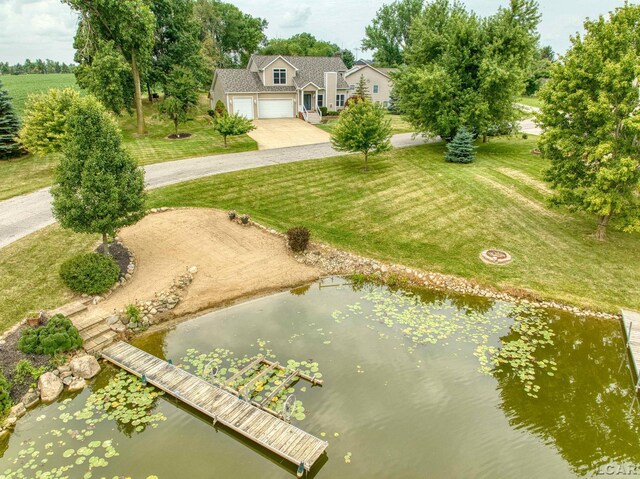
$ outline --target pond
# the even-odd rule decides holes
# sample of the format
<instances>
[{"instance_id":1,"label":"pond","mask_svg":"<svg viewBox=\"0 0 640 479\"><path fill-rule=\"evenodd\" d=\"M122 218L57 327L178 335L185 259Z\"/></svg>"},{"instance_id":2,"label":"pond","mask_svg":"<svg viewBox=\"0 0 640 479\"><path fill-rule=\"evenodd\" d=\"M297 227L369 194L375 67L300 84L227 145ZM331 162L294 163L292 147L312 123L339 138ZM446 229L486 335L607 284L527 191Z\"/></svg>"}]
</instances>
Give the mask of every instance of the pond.
<instances>
[{"instance_id":1,"label":"pond","mask_svg":"<svg viewBox=\"0 0 640 479\"><path fill-rule=\"evenodd\" d=\"M300 381L272 406L277 409L291 392L297 400L292 423L330 443L326 454L314 467L311 476L331 478L387 477L499 477L554 478L591 476L609 471L640 471L639 410L637 401L632 409L633 385L626 363L620 368L625 352L619 323L477 298L450 296L433 292L401 292L373 285L354 289L338 278L219 310L135 340L134 345L206 377L211 362L219 366L219 378L228 377L259 353L321 376L325 384L319 388ZM179 478L246 477L275 478L295 477L295 469L279 458L239 438L222 427L213 427L208 419L112 367L106 367L86 391L31 410L1 448L0 478ZM266 398L273 384L262 384L255 395Z\"/></svg>"}]
</instances>

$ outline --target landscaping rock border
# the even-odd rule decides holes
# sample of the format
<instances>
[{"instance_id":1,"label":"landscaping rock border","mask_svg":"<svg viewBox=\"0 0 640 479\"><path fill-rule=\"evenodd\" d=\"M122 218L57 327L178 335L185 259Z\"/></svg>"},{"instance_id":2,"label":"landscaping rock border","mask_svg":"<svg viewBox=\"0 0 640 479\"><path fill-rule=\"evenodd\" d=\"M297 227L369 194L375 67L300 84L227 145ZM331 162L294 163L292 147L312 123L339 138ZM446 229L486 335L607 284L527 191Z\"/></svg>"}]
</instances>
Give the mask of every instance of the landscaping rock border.
<instances>
[{"instance_id":1,"label":"landscaping rock border","mask_svg":"<svg viewBox=\"0 0 640 479\"><path fill-rule=\"evenodd\" d=\"M150 326L159 323L168 318L168 313L176 307L184 297L186 291L193 281L195 275L199 271L196 266L187 267L187 272L175 279L169 289L156 292L153 299L147 301L137 302L135 304L140 310L140 321L135 323L130 321L126 313L125 309L120 310L118 314L106 319L111 329L118 333L128 331L132 334L146 330Z\"/></svg>"},{"instance_id":2,"label":"landscaping rock border","mask_svg":"<svg viewBox=\"0 0 640 479\"><path fill-rule=\"evenodd\" d=\"M602 319L619 320L620 315L586 309L573 306L556 301L545 300L534 293L523 289L514 289L500 291L496 289L480 285L470 280L454 276L420 270L397 264L382 262L334 248L322 243L311 242L307 251L300 253L291 253L299 262L318 268L326 275L342 275L361 274L374 276L385 283L391 279L395 282L402 282L412 286L451 292L459 294L480 296L501 301L527 303L543 308L555 309L569 312L581 317L593 317ZM251 224L271 234L282 238L286 242L286 235L252 221Z\"/></svg>"},{"instance_id":3,"label":"landscaping rock border","mask_svg":"<svg viewBox=\"0 0 640 479\"><path fill-rule=\"evenodd\" d=\"M69 358L65 364L44 373L37 379L37 388L31 388L22 396L21 400L11 408L8 415L0 426L0 438L4 437L13 431L18 420L26 414L27 410L36 406L41 402L53 402L66 390L70 392L78 392L85 388L88 380L96 376L102 368L94 356L88 354L81 349L76 354Z\"/></svg>"}]
</instances>

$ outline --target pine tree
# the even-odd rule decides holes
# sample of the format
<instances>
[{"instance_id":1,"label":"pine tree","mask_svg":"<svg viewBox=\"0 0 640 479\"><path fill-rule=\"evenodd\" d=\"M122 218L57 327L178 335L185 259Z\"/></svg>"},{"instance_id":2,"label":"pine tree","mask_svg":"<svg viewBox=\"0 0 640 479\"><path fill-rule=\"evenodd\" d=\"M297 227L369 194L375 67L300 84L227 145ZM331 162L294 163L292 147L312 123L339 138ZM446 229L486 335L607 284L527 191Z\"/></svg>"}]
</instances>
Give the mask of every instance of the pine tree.
<instances>
[{"instance_id":1,"label":"pine tree","mask_svg":"<svg viewBox=\"0 0 640 479\"><path fill-rule=\"evenodd\" d=\"M357 86L355 92L356 95L364 99L369 98L369 92L367 84L364 75L361 75Z\"/></svg>"},{"instance_id":2,"label":"pine tree","mask_svg":"<svg viewBox=\"0 0 640 479\"><path fill-rule=\"evenodd\" d=\"M453 163L470 163L474 161L476 148L474 145L474 138L472 133L464 127L462 127L457 132L453 139L447 146L447 151L445 157L445 161Z\"/></svg>"},{"instance_id":3,"label":"pine tree","mask_svg":"<svg viewBox=\"0 0 640 479\"><path fill-rule=\"evenodd\" d=\"M20 127L18 118L11 103L11 99L6 90L2 89L2 84L0 81L0 160L8 159L20 155L21 149L16 139Z\"/></svg>"}]
</instances>

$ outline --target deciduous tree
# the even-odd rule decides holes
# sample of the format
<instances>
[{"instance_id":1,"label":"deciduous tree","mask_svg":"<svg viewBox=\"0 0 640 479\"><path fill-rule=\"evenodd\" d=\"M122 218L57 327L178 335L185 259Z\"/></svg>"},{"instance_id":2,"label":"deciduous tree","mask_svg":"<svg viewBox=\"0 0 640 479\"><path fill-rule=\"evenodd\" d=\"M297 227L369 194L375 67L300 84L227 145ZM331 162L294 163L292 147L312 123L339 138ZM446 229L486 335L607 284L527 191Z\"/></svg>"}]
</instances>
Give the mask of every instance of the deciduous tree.
<instances>
[{"instance_id":1,"label":"deciduous tree","mask_svg":"<svg viewBox=\"0 0 640 479\"><path fill-rule=\"evenodd\" d=\"M192 75L200 85L210 83L212 70L206 71L201 53L200 26L195 17L193 0L152 0L151 8L156 20L154 44L150 71L147 77L148 90L150 94L153 86L158 85L162 86L166 94L166 86L173 69L179 66L190 71Z\"/></svg>"},{"instance_id":2,"label":"deciduous tree","mask_svg":"<svg viewBox=\"0 0 640 479\"><path fill-rule=\"evenodd\" d=\"M247 65L249 59L267 39L264 32L268 24L266 20L246 14L232 4L214 0L196 0L194 11L201 30L202 51L206 57L205 61L208 67L243 67Z\"/></svg>"},{"instance_id":3,"label":"deciduous tree","mask_svg":"<svg viewBox=\"0 0 640 479\"><path fill-rule=\"evenodd\" d=\"M187 120L188 113L196 106L198 101L197 88L197 83L193 76L192 72L188 69L178 66L169 74L166 80L165 93L165 100L159 105L160 112L167 116L173 121L175 128L175 133L178 134L178 126Z\"/></svg>"},{"instance_id":4,"label":"deciduous tree","mask_svg":"<svg viewBox=\"0 0 640 479\"><path fill-rule=\"evenodd\" d=\"M229 115L215 116L213 124L214 130L223 136L225 149L227 146L227 138L230 136L235 136L245 134L255 129L255 127L251 121L245 117L237 113L233 115Z\"/></svg>"},{"instance_id":5,"label":"deciduous tree","mask_svg":"<svg viewBox=\"0 0 640 479\"><path fill-rule=\"evenodd\" d=\"M355 58L351 51L342 49L337 44L317 39L309 33L300 33L288 38L277 38L269 40L264 47L260 49L260 54L272 55L311 56L321 56L330 57L339 55L343 60L347 68L352 68Z\"/></svg>"},{"instance_id":6,"label":"deciduous tree","mask_svg":"<svg viewBox=\"0 0 640 479\"><path fill-rule=\"evenodd\" d=\"M605 17L585 21L585 35L572 38L572 46L560 62L552 67L551 78L539 94L544 104L539 119L543 132L540 142L541 154L552 163L546 177L556 192L552 201L598 216L597 238L603 240L611 219L617 220L614 225L626 231L640 231L640 43L638 39L638 26L640 22L640 6L626 4Z\"/></svg>"},{"instance_id":7,"label":"deciduous tree","mask_svg":"<svg viewBox=\"0 0 640 479\"><path fill-rule=\"evenodd\" d=\"M26 99L23 125L19 135L20 141L29 152L42 155L61 151L67 134L67 123L70 112L80 99L80 93L76 90L71 88L61 89L51 89L47 92L32 94Z\"/></svg>"},{"instance_id":8,"label":"deciduous tree","mask_svg":"<svg viewBox=\"0 0 640 479\"><path fill-rule=\"evenodd\" d=\"M144 114L142 106L141 85L143 75L148 72L151 62L151 55L154 45L154 36L156 20L148 0L63 0L81 15L75 41L76 61L87 68L93 67L94 57L103 58L106 54L105 49L108 45L125 60L129 66L133 85L133 95L137 121L137 132L142 135L145 131ZM103 76L108 74L108 70L103 68L94 71L94 81L86 83L92 93L100 95L95 75ZM113 85L119 76L110 75L105 83ZM127 104L125 93L126 88L122 87L123 103ZM81 74L78 81L82 81ZM117 68L120 73L122 68Z\"/></svg>"},{"instance_id":9,"label":"deciduous tree","mask_svg":"<svg viewBox=\"0 0 640 479\"><path fill-rule=\"evenodd\" d=\"M511 0L509 8L500 8L496 14L482 19L458 3L451 3L447 0L435 0L415 19L411 30L410 45L405 54L407 66L394 76L394 88L399 97L398 105L408 119L420 132L452 138L461 125L467 125L474 133L485 136L492 131L508 130L516 123L517 113L513 106L515 100L524 90L529 64L534 55L538 39L536 28L539 18L536 1L530 0Z\"/></svg>"},{"instance_id":10,"label":"deciduous tree","mask_svg":"<svg viewBox=\"0 0 640 479\"><path fill-rule=\"evenodd\" d=\"M104 253L108 252L108 235L114 236L120 228L133 224L144 216L145 210L144 174L123 146L120 132L115 121L105 110L93 96L83 97L72 109L69 116L67 140L64 146L64 155L56 173L56 182L52 189L54 215L63 227L82 233L98 233L102 235Z\"/></svg>"},{"instance_id":11,"label":"deciduous tree","mask_svg":"<svg viewBox=\"0 0 640 479\"><path fill-rule=\"evenodd\" d=\"M374 50L373 57L376 63L390 67L404 64L404 51L407 47L410 38L409 33L413 19L419 15L424 5L424 0L397 0L391 3L383 5L378 11L371 25L367 26L365 31L366 35L362 42L363 50Z\"/></svg>"},{"instance_id":12,"label":"deciduous tree","mask_svg":"<svg viewBox=\"0 0 640 479\"><path fill-rule=\"evenodd\" d=\"M391 148L390 140L391 136L391 123L386 117L383 108L368 101L356 101L342 112L331 136L332 146L339 151L356 152L362 153L364 157L364 170L368 172L368 158L370 154L384 152Z\"/></svg>"}]
</instances>

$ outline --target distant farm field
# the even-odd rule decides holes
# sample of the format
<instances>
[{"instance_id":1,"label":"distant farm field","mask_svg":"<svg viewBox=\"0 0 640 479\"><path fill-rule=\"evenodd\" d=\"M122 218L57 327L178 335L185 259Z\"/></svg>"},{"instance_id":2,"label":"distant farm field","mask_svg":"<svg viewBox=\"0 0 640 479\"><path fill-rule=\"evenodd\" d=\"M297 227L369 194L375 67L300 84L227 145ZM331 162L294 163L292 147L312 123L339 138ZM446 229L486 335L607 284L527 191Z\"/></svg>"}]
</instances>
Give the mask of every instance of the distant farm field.
<instances>
[{"instance_id":1,"label":"distant farm field","mask_svg":"<svg viewBox=\"0 0 640 479\"><path fill-rule=\"evenodd\" d=\"M25 74L23 75L0 75L0 81L11 96L13 105L19 115L22 116L25 102L29 94L46 91L52 88L64 88L71 87L78 88L74 74Z\"/></svg>"}]
</instances>

